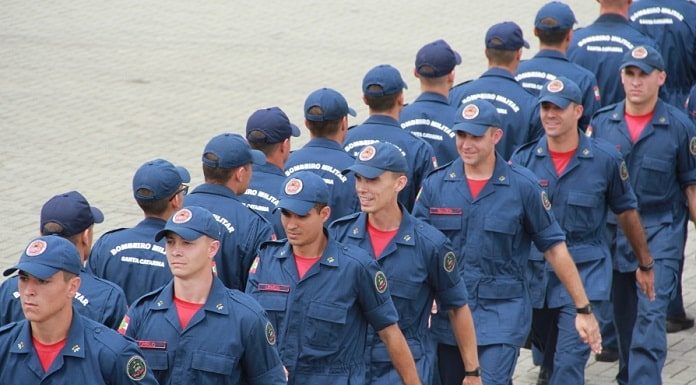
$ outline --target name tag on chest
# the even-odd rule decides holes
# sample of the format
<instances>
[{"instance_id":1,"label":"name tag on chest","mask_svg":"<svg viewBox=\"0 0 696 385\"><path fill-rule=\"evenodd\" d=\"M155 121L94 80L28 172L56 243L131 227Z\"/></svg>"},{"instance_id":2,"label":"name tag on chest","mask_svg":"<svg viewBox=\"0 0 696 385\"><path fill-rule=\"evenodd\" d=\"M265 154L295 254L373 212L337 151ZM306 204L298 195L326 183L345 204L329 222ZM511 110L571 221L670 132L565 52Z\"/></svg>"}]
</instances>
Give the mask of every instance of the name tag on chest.
<instances>
[{"instance_id":1,"label":"name tag on chest","mask_svg":"<svg viewBox=\"0 0 696 385\"><path fill-rule=\"evenodd\" d=\"M165 350L167 347L167 342L165 341L150 341L138 340L137 343L138 343L138 347L142 349L154 349Z\"/></svg>"},{"instance_id":2,"label":"name tag on chest","mask_svg":"<svg viewBox=\"0 0 696 385\"><path fill-rule=\"evenodd\" d=\"M289 285L275 284L263 283L259 283L257 287L259 291L274 292L278 292L287 293L291 290Z\"/></svg>"}]
</instances>

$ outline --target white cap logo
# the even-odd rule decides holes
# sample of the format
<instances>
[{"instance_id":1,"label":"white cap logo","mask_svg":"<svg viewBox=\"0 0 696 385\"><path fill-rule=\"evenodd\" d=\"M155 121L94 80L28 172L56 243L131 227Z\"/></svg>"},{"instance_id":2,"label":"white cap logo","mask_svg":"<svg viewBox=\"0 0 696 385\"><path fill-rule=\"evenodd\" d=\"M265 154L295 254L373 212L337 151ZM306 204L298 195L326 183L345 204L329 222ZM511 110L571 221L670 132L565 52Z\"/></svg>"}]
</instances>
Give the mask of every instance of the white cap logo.
<instances>
[{"instance_id":1,"label":"white cap logo","mask_svg":"<svg viewBox=\"0 0 696 385\"><path fill-rule=\"evenodd\" d=\"M561 80L557 79L550 81L546 87L549 92L556 93L561 92L564 88L564 84Z\"/></svg>"},{"instance_id":2,"label":"white cap logo","mask_svg":"<svg viewBox=\"0 0 696 385\"><path fill-rule=\"evenodd\" d=\"M302 191L303 186L303 182L299 179L297 178L293 178L289 180L285 186L284 191L286 195L295 195Z\"/></svg>"},{"instance_id":3,"label":"white cap logo","mask_svg":"<svg viewBox=\"0 0 696 385\"><path fill-rule=\"evenodd\" d=\"M361 150L358 157L360 161L368 161L375 157L376 151L376 150L373 146L369 145L368 145Z\"/></svg>"},{"instance_id":4,"label":"white cap logo","mask_svg":"<svg viewBox=\"0 0 696 385\"><path fill-rule=\"evenodd\" d=\"M32 242L26 249L25 254L30 257L32 257L40 255L45 251L47 247L47 243L43 240L37 239Z\"/></svg>"},{"instance_id":5,"label":"white cap logo","mask_svg":"<svg viewBox=\"0 0 696 385\"><path fill-rule=\"evenodd\" d=\"M192 216L192 212L188 209L180 209L174 216L172 220L173 223L178 224L182 224L187 222L191 220Z\"/></svg>"},{"instance_id":6,"label":"white cap logo","mask_svg":"<svg viewBox=\"0 0 696 385\"><path fill-rule=\"evenodd\" d=\"M646 48L642 46L641 46L634 48L632 52L631 51L631 56L636 59L644 59L648 56L648 52Z\"/></svg>"},{"instance_id":7,"label":"white cap logo","mask_svg":"<svg viewBox=\"0 0 696 385\"><path fill-rule=\"evenodd\" d=\"M475 118L479 115L479 107L474 104L470 104L466 106L465 106L462 112L462 117L467 120L471 120Z\"/></svg>"}]
</instances>

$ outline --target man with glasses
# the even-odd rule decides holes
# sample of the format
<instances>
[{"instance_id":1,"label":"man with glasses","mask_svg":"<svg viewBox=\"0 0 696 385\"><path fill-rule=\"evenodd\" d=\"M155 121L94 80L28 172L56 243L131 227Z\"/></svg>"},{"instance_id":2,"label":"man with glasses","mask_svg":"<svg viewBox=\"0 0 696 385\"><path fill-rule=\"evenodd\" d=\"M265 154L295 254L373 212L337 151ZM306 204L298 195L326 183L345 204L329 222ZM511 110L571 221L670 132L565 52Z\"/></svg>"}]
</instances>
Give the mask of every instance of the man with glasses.
<instances>
[{"instance_id":1,"label":"man with glasses","mask_svg":"<svg viewBox=\"0 0 696 385\"><path fill-rule=\"evenodd\" d=\"M164 228L167 219L183 205L183 196L187 193L190 180L189 172L185 168L175 166L167 160L155 159L144 164L137 170L133 178L133 192L136 202L144 212L145 218L133 228L121 228L105 233L95 244L88 261L87 269L97 276L118 284L125 292L128 304L132 304L137 298L167 283L172 277L167 263L163 241L156 242L154 239L157 232Z\"/></svg>"}]
</instances>

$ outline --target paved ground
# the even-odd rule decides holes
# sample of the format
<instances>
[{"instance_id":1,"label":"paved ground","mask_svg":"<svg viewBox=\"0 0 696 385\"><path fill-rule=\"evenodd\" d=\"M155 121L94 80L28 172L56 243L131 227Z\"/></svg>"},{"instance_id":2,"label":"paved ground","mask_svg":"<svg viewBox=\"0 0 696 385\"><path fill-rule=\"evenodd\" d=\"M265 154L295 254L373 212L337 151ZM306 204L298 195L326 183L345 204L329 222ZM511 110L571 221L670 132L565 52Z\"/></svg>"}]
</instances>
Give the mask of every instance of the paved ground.
<instances>
[{"instance_id":1,"label":"paved ground","mask_svg":"<svg viewBox=\"0 0 696 385\"><path fill-rule=\"evenodd\" d=\"M475 77L484 70L483 37L488 26L502 20L515 20L522 26L533 48L525 54L529 58L536 48L531 33L534 13L544 1L427 2L384 0L323 1L313 0L246 2L160 0L104 2L82 0L38 2L4 0L0 17L0 146L0 213L4 213L0 226L0 268L14 263L27 241L38 232L39 206L54 194L77 189L106 213L106 222L96 228L97 236L108 229L135 224L140 214L131 197L130 183L133 171L144 161L160 156L190 168L194 185L201 181L200 154L209 137L224 131L242 132L247 116L256 109L276 105L285 110L293 121L301 125L303 100L310 91L327 85L343 92L360 114L350 124L366 119L366 110L360 101L360 84L363 74L375 64L390 63L400 69L411 86L406 99L414 99L420 91L411 73L416 50L424 43L443 37L463 55L464 62L458 69L459 80ZM669 336L670 352L664 374L665 384L696 384L696 340L693 330ZM690 313L696 314L696 268L694 261L694 241L690 241L684 292ZM587 384L610 384L617 367L590 361ZM533 384L537 373L525 350L520 359L515 384ZM571 3L582 26L596 17L596 2L575 0ZM306 132L294 143L298 148L308 137Z\"/></svg>"}]
</instances>

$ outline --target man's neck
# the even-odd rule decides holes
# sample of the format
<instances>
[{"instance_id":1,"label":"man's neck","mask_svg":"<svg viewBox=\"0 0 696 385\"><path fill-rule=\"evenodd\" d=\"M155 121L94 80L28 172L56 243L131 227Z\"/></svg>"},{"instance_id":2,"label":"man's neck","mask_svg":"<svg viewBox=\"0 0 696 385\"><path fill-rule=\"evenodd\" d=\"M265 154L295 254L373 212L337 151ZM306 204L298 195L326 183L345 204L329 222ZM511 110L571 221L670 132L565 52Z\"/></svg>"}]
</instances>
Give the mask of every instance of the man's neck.
<instances>
[{"instance_id":1,"label":"man's neck","mask_svg":"<svg viewBox=\"0 0 696 385\"><path fill-rule=\"evenodd\" d=\"M557 137L547 137L548 147L550 151L562 153L571 151L577 148L579 144L579 134L576 126L576 129L569 132L565 135Z\"/></svg>"},{"instance_id":2,"label":"man's neck","mask_svg":"<svg viewBox=\"0 0 696 385\"><path fill-rule=\"evenodd\" d=\"M540 42L540 51L545 50L556 51L565 55L567 51L568 48L568 44L556 45L547 45Z\"/></svg>"},{"instance_id":3,"label":"man's neck","mask_svg":"<svg viewBox=\"0 0 696 385\"><path fill-rule=\"evenodd\" d=\"M625 112L630 115L639 116L646 115L654 111L657 101L657 94L655 97L650 100L640 104L635 104L630 102L626 98L625 107Z\"/></svg>"},{"instance_id":4,"label":"man's neck","mask_svg":"<svg viewBox=\"0 0 696 385\"><path fill-rule=\"evenodd\" d=\"M377 112L370 109L369 114L371 116L387 116L392 118L398 121L399 119L400 112L400 108L391 108L393 109L382 111Z\"/></svg>"},{"instance_id":5,"label":"man's neck","mask_svg":"<svg viewBox=\"0 0 696 385\"><path fill-rule=\"evenodd\" d=\"M72 321L73 315L72 301L70 304L49 319L41 322L30 322L32 337L47 345L54 344L67 338Z\"/></svg>"},{"instance_id":6,"label":"man's neck","mask_svg":"<svg viewBox=\"0 0 696 385\"><path fill-rule=\"evenodd\" d=\"M324 252L328 243L327 237L323 234L310 244L299 246L292 246L293 252L295 255L299 255L307 258L316 257L320 257Z\"/></svg>"},{"instance_id":7,"label":"man's neck","mask_svg":"<svg viewBox=\"0 0 696 385\"><path fill-rule=\"evenodd\" d=\"M490 179L493 174L495 169L496 159L494 152L492 155L478 164L472 165L464 164L464 171L467 178L479 180Z\"/></svg>"},{"instance_id":8,"label":"man's neck","mask_svg":"<svg viewBox=\"0 0 696 385\"><path fill-rule=\"evenodd\" d=\"M196 276L183 279L174 277L174 295L181 300L192 303L203 304L206 302L211 290L213 282L213 276L211 271L206 269Z\"/></svg>"},{"instance_id":9,"label":"man's neck","mask_svg":"<svg viewBox=\"0 0 696 385\"><path fill-rule=\"evenodd\" d=\"M369 213L367 219L370 225L375 228L382 231L391 231L399 228L403 215L396 200L395 200L392 205L374 213Z\"/></svg>"},{"instance_id":10,"label":"man's neck","mask_svg":"<svg viewBox=\"0 0 696 385\"><path fill-rule=\"evenodd\" d=\"M428 92L431 93L442 95L442 96L447 97L449 94L450 85L446 84L441 86L442 85L430 85L422 83L421 84L421 92L424 93Z\"/></svg>"},{"instance_id":11,"label":"man's neck","mask_svg":"<svg viewBox=\"0 0 696 385\"><path fill-rule=\"evenodd\" d=\"M495 64L489 64L489 69L493 69L495 68L504 70L514 75L517 71L518 63L516 60L511 63L507 65Z\"/></svg>"},{"instance_id":12,"label":"man's neck","mask_svg":"<svg viewBox=\"0 0 696 385\"><path fill-rule=\"evenodd\" d=\"M628 16L629 8L627 5L626 7L620 8L600 8L600 16L603 15L612 14L621 16L626 19L628 19Z\"/></svg>"}]
</instances>

